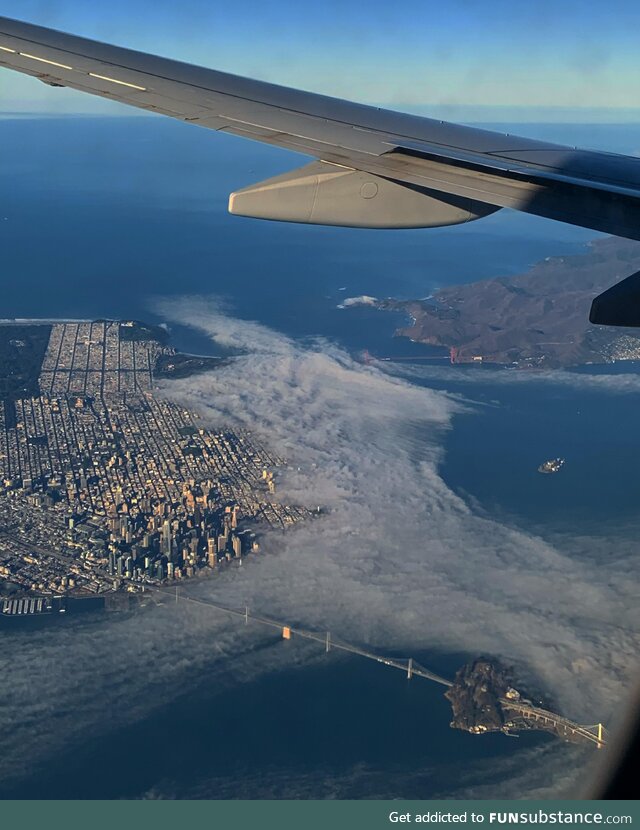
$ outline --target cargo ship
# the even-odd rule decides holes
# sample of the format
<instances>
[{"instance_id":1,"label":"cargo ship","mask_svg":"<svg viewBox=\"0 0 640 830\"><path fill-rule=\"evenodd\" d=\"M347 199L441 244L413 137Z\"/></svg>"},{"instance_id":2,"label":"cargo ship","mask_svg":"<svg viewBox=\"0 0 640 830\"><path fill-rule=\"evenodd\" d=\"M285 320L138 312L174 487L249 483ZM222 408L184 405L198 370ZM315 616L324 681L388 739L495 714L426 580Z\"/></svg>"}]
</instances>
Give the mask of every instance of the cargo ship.
<instances>
[{"instance_id":1,"label":"cargo ship","mask_svg":"<svg viewBox=\"0 0 640 830\"><path fill-rule=\"evenodd\" d=\"M551 459L544 462L538 467L538 472L545 474L556 473L564 466L565 462L565 458L554 458L556 459Z\"/></svg>"}]
</instances>

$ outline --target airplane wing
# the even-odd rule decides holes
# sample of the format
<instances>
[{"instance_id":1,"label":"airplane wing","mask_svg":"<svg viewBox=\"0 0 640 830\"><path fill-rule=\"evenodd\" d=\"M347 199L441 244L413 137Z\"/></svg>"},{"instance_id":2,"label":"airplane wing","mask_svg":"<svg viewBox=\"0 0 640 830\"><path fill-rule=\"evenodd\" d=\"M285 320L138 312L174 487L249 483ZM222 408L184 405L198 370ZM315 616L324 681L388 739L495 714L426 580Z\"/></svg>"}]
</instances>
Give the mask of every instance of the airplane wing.
<instances>
[{"instance_id":1,"label":"airplane wing","mask_svg":"<svg viewBox=\"0 0 640 830\"><path fill-rule=\"evenodd\" d=\"M640 159L607 153L584 151L371 107L236 76L82 38L0 16L0 65L35 77L52 86L66 86L222 132L226 132L307 154L318 160L300 169L240 191L230 197L231 212L283 220L370 227L424 227L468 221L506 207L630 238L640 239Z\"/></svg>"},{"instance_id":2,"label":"airplane wing","mask_svg":"<svg viewBox=\"0 0 640 830\"><path fill-rule=\"evenodd\" d=\"M391 111L270 84L94 41L0 16L0 65L35 77L54 87L68 87L183 120L192 124L264 142L308 155L316 159L303 167L230 194L229 211L241 215L289 221L362 227L410 228L449 225L477 219L505 207L640 241L640 158L571 148ZM592 322L599 322L604 312L593 307ZM626 290L640 291L630 282Z\"/></svg>"}]
</instances>

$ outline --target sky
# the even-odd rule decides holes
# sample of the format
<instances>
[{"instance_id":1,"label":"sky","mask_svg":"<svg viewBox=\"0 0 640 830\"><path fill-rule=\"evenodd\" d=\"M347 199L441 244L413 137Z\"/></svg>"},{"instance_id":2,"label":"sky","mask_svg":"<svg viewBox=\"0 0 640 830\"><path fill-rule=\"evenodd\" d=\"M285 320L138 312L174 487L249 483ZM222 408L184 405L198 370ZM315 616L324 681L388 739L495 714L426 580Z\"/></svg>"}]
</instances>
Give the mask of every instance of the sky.
<instances>
[{"instance_id":1,"label":"sky","mask_svg":"<svg viewBox=\"0 0 640 830\"><path fill-rule=\"evenodd\" d=\"M268 329L237 320L198 299L164 308L168 321L194 324L220 344L251 348L251 358L194 382L174 383L166 391L221 424L238 418L248 428L259 422L275 451L294 456L304 469L281 483L282 498L293 500L309 496L334 510L322 533L306 525L265 541L265 552L277 554L247 562L244 578L223 583L224 601L230 605L255 604L266 612L304 619L309 626L329 627L380 647L426 647L496 653L531 673L535 682L552 691L560 707L579 720L606 716L623 693L639 642L619 624L635 606L632 594L638 563L630 544L613 563L587 555L576 573L578 552L474 513L439 476L444 435L466 403L357 364L337 348L302 346ZM191 0L113 0L102 8L81 0L0 0L0 14L252 77L370 103L437 112L492 114L502 107L512 119L514 105L547 120L551 107L582 122L605 108L636 108L640 73L635 47L640 13L629 1L595 5L585 15L583 3L459 2L322 3ZM235 646L236 633L195 612L190 628L174 625L168 607L158 615L110 620L108 638L70 630L59 643L45 630L2 659L11 665L10 696L0 712L1 733L8 736L0 763L0 775L54 755L62 738L70 742L111 727L104 715L104 698L111 700L111 718L134 720L171 689L180 689L191 672ZM115 105L68 90L55 90L14 73L0 72L0 111L121 112ZM50 707L62 699L68 705L53 718ZM212 634L219 638L220 654L210 655ZM590 554L598 541L577 540ZM207 596L217 586L193 586ZM37 723L38 747L28 736Z\"/></svg>"},{"instance_id":2,"label":"sky","mask_svg":"<svg viewBox=\"0 0 640 830\"><path fill-rule=\"evenodd\" d=\"M406 0L401 7L378 0L329 0L321 4L300 3L295 0L237 0L232 4L215 0L113 0L108 4L90 4L83 0L0 0L0 14L109 42L255 78L364 102L416 110L424 107L437 116L459 114L469 120L490 120L505 114L500 108L528 108L526 120L554 120L549 108L560 108L563 120L578 120L583 107L588 115L581 120L607 120L606 111L637 109L640 84L640 63L637 58L637 32L640 27L640 7L630 0L588 5L575 0L528 2L457 0L436 3L431 0ZM117 105L67 90L50 90L33 80L0 72L0 107L6 111L119 112ZM639 118L627 111L612 120Z\"/></svg>"}]
</instances>

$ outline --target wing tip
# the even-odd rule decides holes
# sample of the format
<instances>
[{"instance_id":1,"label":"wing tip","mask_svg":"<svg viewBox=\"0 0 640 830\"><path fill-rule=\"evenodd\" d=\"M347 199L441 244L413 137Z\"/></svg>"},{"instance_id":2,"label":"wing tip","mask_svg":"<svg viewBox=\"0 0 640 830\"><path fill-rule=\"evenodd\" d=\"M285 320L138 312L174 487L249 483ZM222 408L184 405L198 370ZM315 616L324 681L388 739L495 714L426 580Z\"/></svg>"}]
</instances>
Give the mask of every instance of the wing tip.
<instances>
[{"instance_id":1,"label":"wing tip","mask_svg":"<svg viewBox=\"0 0 640 830\"><path fill-rule=\"evenodd\" d=\"M619 327L640 327L640 270L593 298L589 314L589 320L592 324Z\"/></svg>"}]
</instances>

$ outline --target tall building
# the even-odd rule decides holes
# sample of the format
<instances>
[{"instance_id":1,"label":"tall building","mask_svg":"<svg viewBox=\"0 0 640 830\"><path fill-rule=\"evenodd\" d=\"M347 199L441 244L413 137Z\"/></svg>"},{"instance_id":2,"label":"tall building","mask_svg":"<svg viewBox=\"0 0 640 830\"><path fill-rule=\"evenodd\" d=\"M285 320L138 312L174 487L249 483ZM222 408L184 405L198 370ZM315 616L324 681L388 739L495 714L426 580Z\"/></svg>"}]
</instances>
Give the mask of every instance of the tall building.
<instances>
[{"instance_id":1,"label":"tall building","mask_svg":"<svg viewBox=\"0 0 640 830\"><path fill-rule=\"evenodd\" d=\"M173 542L171 524L169 520L166 518L162 525L161 544L161 553L169 558L171 558Z\"/></svg>"},{"instance_id":2,"label":"tall building","mask_svg":"<svg viewBox=\"0 0 640 830\"><path fill-rule=\"evenodd\" d=\"M234 554L237 558L240 558L242 553L242 542L240 537L233 535L232 542Z\"/></svg>"}]
</instances>

